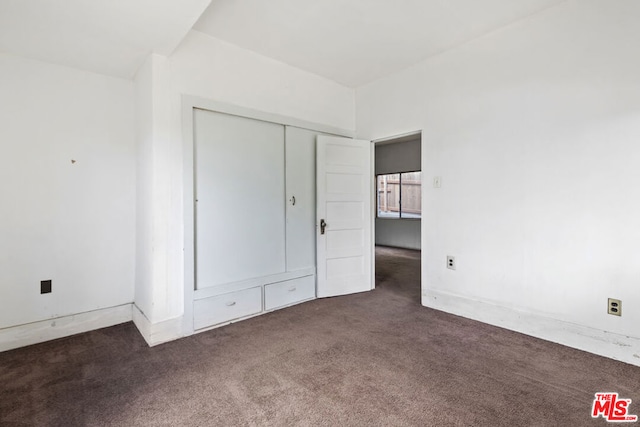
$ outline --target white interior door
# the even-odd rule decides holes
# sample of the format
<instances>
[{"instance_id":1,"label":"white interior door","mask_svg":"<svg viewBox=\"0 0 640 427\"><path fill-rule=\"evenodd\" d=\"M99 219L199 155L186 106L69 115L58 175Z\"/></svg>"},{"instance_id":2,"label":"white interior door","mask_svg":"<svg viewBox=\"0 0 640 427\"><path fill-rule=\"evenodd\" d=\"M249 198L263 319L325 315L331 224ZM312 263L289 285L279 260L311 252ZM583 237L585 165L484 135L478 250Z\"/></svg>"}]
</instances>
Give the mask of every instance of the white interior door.
<instances>
[{"instance_id":1,"label":"white interior door","mask_svg":"<svg viewBox=\"0 0 640 427\"><path fill-rule=\"evenodd\" d=\"M316 174L317 198L317 291L318 297L334 296L371 290L373 286L372 263L372 220L371 203L373 178L371 168L371 146L370 141L324 136L317 136Z\"/></svg>"}]
</instances>

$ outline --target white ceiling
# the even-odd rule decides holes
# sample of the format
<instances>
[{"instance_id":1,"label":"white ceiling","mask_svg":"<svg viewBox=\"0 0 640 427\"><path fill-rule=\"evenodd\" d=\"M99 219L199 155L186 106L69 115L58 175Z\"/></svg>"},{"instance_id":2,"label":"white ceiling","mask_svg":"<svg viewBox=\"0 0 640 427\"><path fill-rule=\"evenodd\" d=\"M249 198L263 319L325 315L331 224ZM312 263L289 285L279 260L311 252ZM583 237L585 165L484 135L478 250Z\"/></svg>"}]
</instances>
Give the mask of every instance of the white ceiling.
<instances>
[{"instance_id":1,"label":"white ceiling","mask_svg":"<svg viewBox=\"0 0 640 427\"><path fill-rule=\"evenodd\" d=\"M356 87L410 66L426 58L567 0L212 0L78 0L0 0L0 50L45 61L130 79L149 53L170 54L192 27L201 32L330 79L350 87Z\"/></svg>"},{"instance_id":2,"label":"white ceiling","mask_svg":"<svg viewBox=\"0 0 640 427\"><path fill-rule=\"evenodd\" d=\"M195 25L194 29L245 48L333 80L346 86L357 87L415 64L426 58L563 2L567 0L268 0L214 0Z\"/></svg>"},{"instance_id":3,"label":"white ceiling","mask_svg":"<svg viewBox=\"0 0 640 427\"><path fill-rule=\"evenodd\" d=\"M0 50L32 58L123 78L131 78L149 53L170 54L183 38L208 5L211 0L0 0Z\"/></svg>"}]
</instances>

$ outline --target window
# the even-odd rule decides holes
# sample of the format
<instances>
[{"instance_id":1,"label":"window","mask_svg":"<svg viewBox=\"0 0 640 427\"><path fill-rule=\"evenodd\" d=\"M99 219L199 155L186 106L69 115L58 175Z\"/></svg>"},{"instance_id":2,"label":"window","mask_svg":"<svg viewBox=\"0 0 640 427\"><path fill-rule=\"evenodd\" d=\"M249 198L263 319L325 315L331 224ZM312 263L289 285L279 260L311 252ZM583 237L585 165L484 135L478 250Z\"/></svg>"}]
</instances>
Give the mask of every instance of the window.
<instances>
[{"instance_id":1,"label":"window","mask_svg":"<svg viewBox=\"0 0 640 427\"><path fill-rule=\"evenodd\" d=\"M377 178L377 216L380 218L421 218L421 171L412 172L378 175Z\"/></svg>"}]
</instances>

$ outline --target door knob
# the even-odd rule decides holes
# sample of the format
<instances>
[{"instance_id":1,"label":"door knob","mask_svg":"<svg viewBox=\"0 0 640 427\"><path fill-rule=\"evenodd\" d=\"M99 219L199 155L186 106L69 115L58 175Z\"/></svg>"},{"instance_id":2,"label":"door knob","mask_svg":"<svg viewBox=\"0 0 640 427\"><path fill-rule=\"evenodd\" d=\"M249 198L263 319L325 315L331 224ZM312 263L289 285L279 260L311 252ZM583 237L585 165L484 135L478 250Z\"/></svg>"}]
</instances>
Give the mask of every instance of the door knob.
<instances>
[{"instance_id":1,"label":"door knob","mask_svg":"<svg viewBox=\"0 0 640 427\"><path fill-rule=\"evenodd\" d=\"M321 234L325 234L325 229L327 226L327 224L324 219L321 219L320 224Z\"/></svg>"}]
</instances>

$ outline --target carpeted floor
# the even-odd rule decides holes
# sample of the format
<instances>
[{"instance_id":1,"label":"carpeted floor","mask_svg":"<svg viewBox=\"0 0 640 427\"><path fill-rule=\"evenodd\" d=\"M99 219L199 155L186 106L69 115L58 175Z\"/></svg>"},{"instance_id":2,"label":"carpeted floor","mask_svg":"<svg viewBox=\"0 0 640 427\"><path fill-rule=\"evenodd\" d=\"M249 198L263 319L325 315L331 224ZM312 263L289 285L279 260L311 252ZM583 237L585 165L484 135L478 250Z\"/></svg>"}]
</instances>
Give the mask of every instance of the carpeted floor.
<instances>
[{"instance_id":1,"label":"carpeted floor","mask_svg":"<svg viewBox=\"0 0 640 427\"><path fill-rule=\"evenodd\" d=\"M377 248L377 288L372 292L309 302L149 349L131 323L125 324L0 354L0 426L232 426L236 425L365 426L577 426L607 425L602 418L592 419L590 415L594 392L613 391L633 400L629 413L640 414L640 368L419 306L419 252Z\"/></svg>"}]
</instances>

